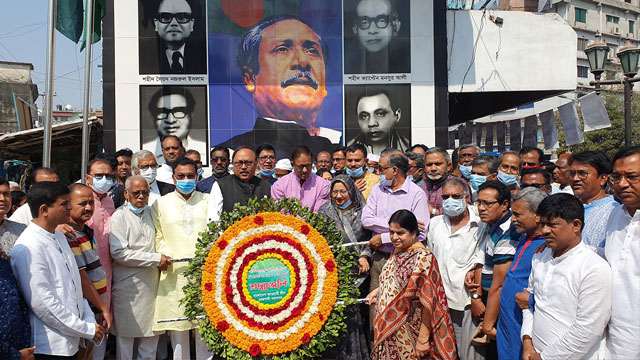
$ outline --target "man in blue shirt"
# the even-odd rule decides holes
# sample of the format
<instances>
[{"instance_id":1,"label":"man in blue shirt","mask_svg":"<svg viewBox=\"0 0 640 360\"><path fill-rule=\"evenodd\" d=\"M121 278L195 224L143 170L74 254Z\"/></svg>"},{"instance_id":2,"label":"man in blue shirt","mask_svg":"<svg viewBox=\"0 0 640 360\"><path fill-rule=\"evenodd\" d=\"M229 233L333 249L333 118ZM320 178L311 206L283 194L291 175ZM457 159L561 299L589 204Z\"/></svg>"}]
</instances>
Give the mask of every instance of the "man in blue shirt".
<instances>
[{"instance_id":1,"label":"man in blue shirt","mask_svg":"<svg viewBox=\"0 0 640 360\"><path fill-rule=\"evenodd\" d=\"M496 337L499 359L522 359L522 344L520 337L522 322L522 311L516 303L515 295L527 287L533 254L540 245L544 244L545 240L541 233L536 211L539 204L548 194L532 186L521 190L512 197L512 216L511 221L518 233L522 234L516 250L515 257L507 273L500 295L500 303Z\"/></svg>"}]
</instances>

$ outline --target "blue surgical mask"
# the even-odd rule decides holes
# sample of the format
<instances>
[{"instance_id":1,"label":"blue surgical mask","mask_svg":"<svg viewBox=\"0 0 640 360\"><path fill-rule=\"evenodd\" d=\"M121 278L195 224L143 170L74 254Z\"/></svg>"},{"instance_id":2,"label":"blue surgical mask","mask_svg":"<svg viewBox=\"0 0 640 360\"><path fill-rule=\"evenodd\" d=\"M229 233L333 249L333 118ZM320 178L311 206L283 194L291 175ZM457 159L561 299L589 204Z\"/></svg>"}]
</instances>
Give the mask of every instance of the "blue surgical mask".
<instances>
[{"instance_id":1,"label":"blue surgical mask","mask_svg":"<svg viewBox=\"0 0 640 360\"><path fill-rule=\"evenodd\" d=\"M106 176L103 176L100 178L93 177L93 181L91 186L94 191L99 194L103 194L107 192L113 185L113 181Z\"/></svg>"},{"instance_id":2,"label":"blue surgical mask","mask_svg":"<svg viewBox=\"0 0 640 360\"><path fill-rule=\"evenodd\" d=\"M424 185L424 181L425 180L421 179L417 182L415 182L416 185L420 187L422 187L423 183Z\"/></svg>"},{"instance_id":3,"label":"blue surgical mask","mask_svg":"<svg viewBox=\"0 0 640 360\"><path fill-rule=\"evenodd\" d=\"M203 173L203 168L201 168L197 170L197 178L200 179L202 177Z\"/></svg>"},{"instance_id":4,"label":"blue surgical mask","mask_svg":"<svg viewBox=\"0 0 640 360\"><path fill-rule=\"evenodd\" d=\"M386 175L384 174L379 174L381 175L378 175L380 184L385 187L391 187L392 183L392 179L386 179Z\"/></svg>"},{"instance_id":5,"label":"blue surgical mask","mask_svg":"<svg viewBox=\"0 0 640 360\"><path fill-rule=\"evenodd\" d=\"M517 182L517 174L508 174L503 172L499 170L498 172L497 179L506 186L510 186L516 184Z\"/></svg>"},{"instance_id":6,"label":"blue surgical mask","mask_svg":"<svg viewBox=\"0 0 640 360\"><path fill-rule=\"evenodd\" d=\"M352 200L350 198L345 204L341 205L337 205L338 208L342 210L346 209L347 208L352 204Z\"/></svg>"},{"instance_id":7,"label":"blue surgical mask","mask_svg":"<svg viewBox=\"0 0 640 360\"><path fill-rule=\"evenodd\" d=\"M195 180L193 179L186 179L184 180L177 180L176 185L176 189L181 193L186 195L190 194L195 190L196 184Z\"/></svg>"},{"instance_id":8,"label":"blue surgical mask","mask_svg":"<svg viewBox=\"0 0 640 360\"><path fill-rule=\"evenodd\" d=\"M407 179L408 179L416 184L416 185L421 186L423 184L424 180L420 177L416 179L413 175L407 175Z\"/></svg>"},{"instance_id":9,"label":"blue surgical mask","mask_svg":"<svg viewBox=\"0 0 640 360\"><path fill-rule=\"evenodd\" d=\"M375 173L375 168L373 167L368 167L368 171L373 174Z\"/></svg>"},{"instance_id":10,"label":"blue surgical mask","mask_svg":"<svg viewBox=\"0 0 640 360\"><path fill-rule=\"evenodd\" d=\"M450 217L454 217L459 215L463 213L466 208L466 204L465 199L456 199L449 197L448 199L444 200L442 204L443 210L446 215Z\"/></svg>"},{"instance_id":11,"label":"blue surgical mask","mask_svg":"<svg viewBox=\"0 0 640 360\"><path fill-rule=\"evenodd\" d=\"M483 176L474 174L471 174L470 179L471 186L473 190L477 191L479 186L487 181L487 176Z\"/></svg>"},{"instance_id":12,"label":"blue surgical mask","mask_svg":"<svg viewBox=\"0 0 640 360\"><path fill-rule=\"evenodd\" d=\"M463 177L470 180L472 167L470 166L459 165L459 169Z\"/></svg>"},{"instance_id":13,"label":"blue surgical mask","mask_svg":"<svg viewBox=\"0 0 640 360\"><path fill-rule=\"evenodd\" d=\"M364 173L364 169L361 167L360 167L356 170L351 170L351 169L347 167L346 170L347 175L348 175L353 178L357 178L361 177Z\"/></svg>"},{"instance_id":14,"label":"blue surgical mask","mask_svg":"<svg viewBox=\"0 0 640 360\"><path fill-rule=\"evenodd\" d=\"M144 207L140 208L138 208L129 202L127 202L129 210L136 214L140 214L149 206L145 205Z\"/></svg>"},{"instance_id":15,"label":"blue surgical mask","mask_svg":"<svg viewBox=\"0 0 640 360\"><path fill-rule=\"evenodd\" d=\"M272 170L268 171L261 168L260 167L259 173L261 176L269 178L272 177L275 173L276 169L274 167Z\"/></svg>"}]
</instances>

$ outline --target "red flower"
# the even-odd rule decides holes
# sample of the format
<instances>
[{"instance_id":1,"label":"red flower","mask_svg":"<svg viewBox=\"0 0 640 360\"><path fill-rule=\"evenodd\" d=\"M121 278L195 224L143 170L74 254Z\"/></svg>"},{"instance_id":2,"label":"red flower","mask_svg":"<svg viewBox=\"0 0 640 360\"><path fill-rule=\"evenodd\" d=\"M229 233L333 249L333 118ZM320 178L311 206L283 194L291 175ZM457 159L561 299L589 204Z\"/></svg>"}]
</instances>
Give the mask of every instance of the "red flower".
<instances>
[{"instance_id":1,"label":"red flower","mask_svg":"<svg viewBox=\"0 0 640 360\"><path fill-rule=\"evenodd\" d=\"M254 345L251 345L249 352L251 356L255 356L254 357L260 354L261 353L261 349L260 345L256 344L252 344Z\"/></svg>"},{"instance_id":2,"label":"red flower","mask_svg":"<svg viewBox=\"0 0 640 360\"><path fill-rule=\"evenodd\" d=\"M300 307L295 308L292 312L292 316L291 314L292 317L297 317L301 315L301 311Z\"/></svg>"},{"instance_id":3,"label":"red flower","mask_svg":"<svg viewBox=\"0 0 640 360\"><path fill-rule=\"evenodd\" d=\"M233 291L232 287L228 286L226 287L225 288L225 292L227 295L231 295Z\"/></svg>"},{"instance_id":4,"label":"red flower","mask_svg":"<svg viewBox=\"0 0 640 360\"><path fill-rule=\"evenodd\" d=\"M302 225L301 228L301 232L306 235L310 232L310 230L309 226L305 225Z\"/></svg>"},{"instance_id":5,"label":"red flower","mask_svg":"<svg viewBox=\"0 0 640 360\"><path fill-rule=\"evenodd\" d=\"M263 225L264 221L264 219L260 216L255 216L254 219L253 218L255 224L259 225Z\"/></svg>"},{"instance_id":6,"label":"red flower","mask_svg":"<svg viewBox=\"0 0 640 360\"><path fill-rule=\"evenodd\" d=\"M329 260L326 264L325 262L325 268L330 272L334 270L336 266L333 260Z\"/></svg>"},{"instance_id":7,"label":"red flower","mask_svg":"<svg viewBox=\"0 0 640 360\"><path fill-rule=\"evenodd\" d=\"M324 316L321 314L319 314L319 317L320 321L324 321Z\"/></svg>"},{"instance_id":8,"label":"red flower","mask_svg":"<svg viewBox=\"0 0 640 360\"><path fill-rule=\"evenodd\" d=\"M219 321L216 327L216 330L219 332L223 332L229 329L229 324L225 321L221 321L220 323Z\"/></svg>"},{"instance_id":9,"label":"red flower","mask_svg":"<svg viewBox=\"0 0 640 360\"><path fill-rule=\"evenodd\" d=\"M217 243L217 246L222 250L228 245L227 241L223 240L222 240Z\"/></svg>"},{"instance_id":10,"label":"red flower","mask_svg":"<svg viewBox=\"0 0 640 360\"><path fill-rule=\"evenodd\" d=\"M206 283L205 286L205 290L210 291L212 290L212 283Z\"/></svg>"},{"instance_id":11,"label":"red flower","mask_svg":"<svg viewBox=\"0 0 640 360\"><path fill-rule=\"evenodd\" d=\"M311 337L310 337L309 333L305 333L302 338L301 341L301 342L305 344L310 342Z\"/></svg>"}]
</instances>

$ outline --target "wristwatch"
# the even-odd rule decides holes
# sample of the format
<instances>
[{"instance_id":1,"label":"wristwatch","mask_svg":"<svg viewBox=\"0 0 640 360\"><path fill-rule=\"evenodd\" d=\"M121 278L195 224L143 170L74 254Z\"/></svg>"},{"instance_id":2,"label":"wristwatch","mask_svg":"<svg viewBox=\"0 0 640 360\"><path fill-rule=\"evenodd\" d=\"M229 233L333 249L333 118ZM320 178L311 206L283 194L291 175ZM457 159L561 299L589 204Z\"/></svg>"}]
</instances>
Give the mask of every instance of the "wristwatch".
<instances>
[{"instance_id":1,"label":"wristwatch","mask_svg":"<svg viewBox=\"0 0 640 360\"><path fill-rule=\"evenodd\" d=\"M480 299L482 298L481 295L479 295L475 293L474 292L471 296L472 299Z\"/></svg>"}]
</instances>

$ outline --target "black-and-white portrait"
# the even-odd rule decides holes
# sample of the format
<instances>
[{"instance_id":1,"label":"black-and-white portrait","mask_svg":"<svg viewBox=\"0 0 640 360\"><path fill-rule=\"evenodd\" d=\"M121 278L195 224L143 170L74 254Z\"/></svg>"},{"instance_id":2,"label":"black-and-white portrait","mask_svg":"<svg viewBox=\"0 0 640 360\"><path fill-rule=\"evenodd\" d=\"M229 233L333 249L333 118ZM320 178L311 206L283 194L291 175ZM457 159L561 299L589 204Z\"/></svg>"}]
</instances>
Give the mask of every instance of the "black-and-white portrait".
<instances>
[{"instance_id":1,"label":"black-and-white portrait","mask_svg":"<svg viewBox=\"0 0 640 360\"><path fill-rule=\"evenodd\" d=\"M350 74L411 73L410 36L410 9L409 0L344 0L344 39L345 45L344 74Z\"/></svg>"},{"instance_id":2,"label":"black-and-white portrait","mask_svg":"<svg viewBox=\"0 0 640 360\"><path fill-rule=\"evenodd\" d=\"M205 0L139 0L139 50L140 74L205 74L207 65L206 50L206 26L204 18Z\"/></svg>"},{"instance_id":3,"label":"black-and-white portrait","mask_svg":"<svg viewBox=\"0 0 640 360\"><path fill-rule=\"evenodd\" d=\"M357 142L365 145L370 153L379 154L387 147L395 148L403 151L410 150L411 146L411 84L392 84L390 85L345 85L345 134L347 146Z\"/></svg>"},{"instance_id":4,"label":"black-and-white portrait","mask_svg":"<svg viewBox=\"0 0 640 360\"><path fill-rule=\"evenodd\" d=\"M153 151L159 163L163 163L161 144L161 139L165 136L174 135L180 138L186 150L194 149L203 154L208 154L207 101L207 91L206 86L140 86L140 128L142 149ZM203 164L207 163L207 156L202 156Z\"/></svg>"}]
</instances>

